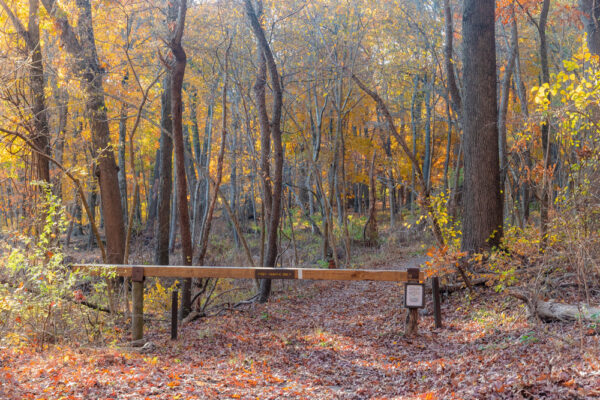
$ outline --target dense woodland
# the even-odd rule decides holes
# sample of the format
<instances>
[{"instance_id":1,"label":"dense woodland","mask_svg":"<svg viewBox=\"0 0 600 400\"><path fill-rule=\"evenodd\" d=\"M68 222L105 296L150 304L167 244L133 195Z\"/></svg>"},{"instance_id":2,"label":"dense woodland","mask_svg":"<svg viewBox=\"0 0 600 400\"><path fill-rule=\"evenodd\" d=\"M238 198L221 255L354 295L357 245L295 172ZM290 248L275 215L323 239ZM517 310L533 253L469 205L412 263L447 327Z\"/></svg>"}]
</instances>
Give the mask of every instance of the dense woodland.
<instances>
[{"instance_id":1,"label":"dense woodland","mask_svg":"<svg viewBox=\"0 0 600 400\"><path fill-rule=\"evenodd\" d=\"M144 395L183 398L418 398L542 398L589 398L600 395L600 381L590 372L599 369L598 339L600 315L600 5L594 0L206 0L0 0L0 333L0 365L25 366L20 346L78 359L71 346L66 354L52 346L126 342L131 308L129 279L89 277L68 267L73 263L396 269L419 265L427 277L440 276L450 331L420 334L426 348L438 348L429 370L422 378L431 388L419 387L405 368L370 382L365 371L362 380L302 380L283 363L277 375L265 366L281 358L274 355L255 370L251 362L224 372L219 361L207 362L218 376L248 376L236 389L206 381L196 393L181 375L199 360L183 358L166 340L159 360L171 370L164 388ZM283 284L275 280L157 279L146 283L146 303L151 320L161 321L169 308L170 289L179 288L185 349L203 347L200 357L206 361L231 339L227 324L243 326L252 333L235 332L239 353L260 357L261 322L290 347L308 327L298 325L317 317L318 332L302 336L303 342L343 349L339 337L352 338L364 361L379 352L391 362L410 355L394 353L399 339L414 357L414 342L402 335L404 317L389 317L401 309L398 286ZM520 358L510 343L539 361L536 376L514 372L525 366L486 368L492 357ZM36 387L1 374L0 398L35 398ZM112 351L85 355L111 367L129 357L146 380L154 364ZM52 396L116 397L96 381L52 392ZM450 359L463 360L458 343L464 335L482 355L476 368ZM335 326L337 305L360 300L362 307ZM383 332L381 348L355 331L344 331L358 322L365 332ZM374 320L362 321L371 309L365 300L384 307ZM285 322L286 307L293 307L305 317ZM271 389L284 381L300 385L278 394ZM319 361L332 370L344 369L327 355ZM150 337L166 330L160 322L146 327ZM470 370L485 369L483 382L469 379ZM420 332L431 332L427 304ZM49 358L35 358L41 371ZM404 387L398 387L394 376L403 376ZM491 335L499 342L476 342ZM490 356L487 345L501 351ZM552 352L558 359L542 361Z\"/></svg>"}]
</instances>

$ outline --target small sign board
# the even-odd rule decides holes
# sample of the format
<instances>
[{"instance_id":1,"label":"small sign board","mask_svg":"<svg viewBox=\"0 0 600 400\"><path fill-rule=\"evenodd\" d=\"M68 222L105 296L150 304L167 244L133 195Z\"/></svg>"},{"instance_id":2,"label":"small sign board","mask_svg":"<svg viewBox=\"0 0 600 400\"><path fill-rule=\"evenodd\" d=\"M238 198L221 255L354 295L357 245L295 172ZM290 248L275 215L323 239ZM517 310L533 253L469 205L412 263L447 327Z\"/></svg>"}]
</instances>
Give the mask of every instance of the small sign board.
<instances>
[{"instance_id":1,"label":"small sign board","mask_svg":"<svg viewBox=\"0 0 600 400\"><path fill-rule=\"evenodd\" d=\"M295 271L287 269L270 269L266 270L265 269L261 270L255 270L255 278L258 279L296 279Z\"/></svg>"},{"instance_id":2,"label":"small sign board","mask_svg":"<svg viewBox=\"0 0 600 400\"><path fill-rule=\"evenodd\" d=\"M405 289L404 304L406 308L423 308L425 304L424 299L424 284L416 283L405 283Z\"/></svg>"}]
</instances>

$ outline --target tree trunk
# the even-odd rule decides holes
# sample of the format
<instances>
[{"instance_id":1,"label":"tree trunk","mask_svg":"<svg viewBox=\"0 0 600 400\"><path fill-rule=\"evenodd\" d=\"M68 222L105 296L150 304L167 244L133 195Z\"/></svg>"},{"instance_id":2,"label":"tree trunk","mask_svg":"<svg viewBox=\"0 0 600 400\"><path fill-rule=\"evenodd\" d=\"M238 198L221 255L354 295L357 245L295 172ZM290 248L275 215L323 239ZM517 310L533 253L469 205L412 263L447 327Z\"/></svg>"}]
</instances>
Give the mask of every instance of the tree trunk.
<instances>
[{"instance_id":1,"label":"tree trunk","mask_svg":"<svg viewBox=\"0 0 600 400\"><path fill-rule=\"evenodd\" d=\"M431 131L432 115L432 111L431 96L434 89L434 76L432 76L430 81L428 82L425 91L425 106L426 110L425 129L425 136L423 166L423 172L427 189L427 190L431 190L431 175L432 153L432 135Z\"/></svg>"},{"instance_id":2,"label":"tree trunk","mask_svg":"<svg viewBox=\"0 0 600 400\"><path fill-rule=\"evenodd\" d=\"M191 265L193 255L187 195L187 187L185 163L185 154L183 135L183 125L182 116L183 106L182 93L187 57L181 43L184 30L187 7L187 0L171 1L169 9L174 8L177 12L176 24L171 35L169 46L174 57L175 63L172 70L171 83L171 112L173 124L173 140L175 144L177 184L177 198L182 256L183 265ZM180 318L185 318L191 310L191 279L187 278L183 282Z\"/></svg>"},{"instance_id":3,"label":"tree trunk","mask_svg":"<svg viewBox=\"0 0 600 400\"><path fill-rule=\"evenodd\" d=\"M264 94L266 70L264 74L261 69L266 69L262 61L259 65L259 77L257 81L257 100L260 117L261 131L270 130L271 137L273 142L274 160L273 187L271 193L270 186L267 188L271 198L271 208L269 213L268 234L265 262L264 266L274 268L278 251L277 240L277 232L280 220L281 210L283 163L283 152L281 132L282 89L280 83L280 78L271 49L253 6L251 0L245 0L245 6L246 12L259 46L259 52L262 56L271 78L271 87L273 94L273 102L271 120L268 119ZM264 303L268 300L271 289L271 281L267 279L261 282L259 301ZM264 195L267 196L267 190Z\"/></svg>"},{"instance_id":4,"label":"tree trunk","mask_svg":"<svg viewBox=\"0 0 600 400\"><path fill-rule=\"evenodd\" d=\"M476 252L499 245L502 236L503 210L501 201L497 117L495 27L495 0L465 0L463 16L464 55L463 63L464 67L463 74L466 78L464 83L465 89L463 107L464 151L463 237L462 250Z\"/></svg>"},{"instance_id":5,"label":"tree trunk","mask_svg":"<svg viewBox=\"0 0 600 400\"><path fill-rule=\"evenodd\" d=\"M46 155L50 155L50 137L44 91L45 84L42 52L40 39L39 20L39 0L29 0L29 11L28 34L30 39L30 43L28 49L31 54L30 75L30 82L33 100L32 105L32 109L34 118L35 134L33 141L38 149L42 150ZM46 182L50 182L50 171L48 158L34 152L34 160L37 173L37 178Z\"/></svg>"},{"instance_id":6,"label":"tree trunk","mask_svg":"<svg viewBox=\"0 0 600 400\"><path fill-rule=\"evenodd\" d=\"M514 77L516 92L521 107L521 111L525 120L529 119L527 92L521 77L520 56L518 41L517 42L515 51L516 55ZM524 225L529 221L531 189L527 178L523 176L520 189L521 195L522 220L521 224ZM530 148L531 144L527 142L527 146L523 153L523 170L530 170L532 169ZM518 28L516 23L514 28Z\"/></svg>"},{"instance_id":7,"label":"tree trunk","mask_svg":"<svg viewBox=\"0 0 600 400\"><path fill-rule=\"evenodd\" d=\"M587 34L587 44L589 49L592 54L600 55L600 2L597 0L579 0L579 5L581 12L581 18Z\"/></svg>"},{"instance_id":8,"label":"tree trunk","mask_svg":"<svg viewBox=\"0 0 600 400\"><path fill-rule=\"evenodd\" d=\"M543 158L544 176L542 184L542 188L540 210L541 244L543 248L547 242L548 219L548 210L550 205L551 181L549 174L549 170L554 164L554 160L551 160L552 148L553 144L549 135L549 131L550 125L548 117L541 123L541 135ZM550 5L550 0L544 0L539 22L537 25L540 39L540 58L542 73L542 80L541 84L549 84L550 80L548 54L546 34L546 26ZM547 97L550 98L549 92Z\"/></svg>"},{"instance_id":9,"label":"tree trunk","mask_svg":"<svg viewBox=\"0 0 600 400\"><path fill-rule=\"evenodd\" d=\"M156 234L155 263L158 265L169 265L169 240L170 218L171 196L173 183L172 180L172 162L173 152L172 129L171 106L171 78L170 73L167 73L163 81L163 91L161 97L161 115L160 160L157 207L157 220Z\"/></svg>"},{"instance_id":10,"label":"tree trunk","mask_svg":"<svg viewBox=\"0 0 600 400\"><path fill-rule=\"evenodd\" d=\"M88 245L87 243L88 250L91 250L94 245L95 238L92 225L95 224L96 205L97 195L95 181L92 185L89 195L88 203L90 208L91 214L90 222L88 221L89 230L88 241Z\"/></svg>"},{"instance_id":11,"label":"tree trunk","mask_svg":"<svg viewBox=\"0 0 600 400\"><path fill-rule=\"evenodd\" d=\"M501 85L502 89L499 108L498 122L499 138L500 179L500 186L503 190L501 195L503 206L507 202L505 194L507 188L506 183L506 179L508 171L507 140L507 128L506 124L507 120L508 105L510 100L511 79L515 65L518 39L518 35L516 17L514 11L514 3L511 7L512 24L511 22L511 36L510 45L508 49L509 53L504 76Z\"/></svg>"},{"instance_id":12,"label":"tree trunk","mask_svg":"<svg viewBox=\"0 0 600 400\"><path fill-rule=\"evenodd\" d=\"M421 97L419 93L419 78L416 74L413 80L413 92L411 102L411 117L412 139L412 153L416 159L418 159L417 150L418 125L421 119ZM414 207L416 200L414 194L416 191L416 167L413 163L411 166L411 179L412 189L410 196L410 201L411 211L414 211Z\"/></svg>"},{"instance_id":13,"label":"tree trunk","mask_svg":"<svg viewBox=\"0 0 600 400\"><path fill-rule=\"evenodd\" d=\"M450 0L444 0L445 35L444 58L447 80L448 78L448 93L455 113L460 116L462 108L462 101L460 91L456 82L456 78L453 59L454 59L453 50L453 42L454 34L452 14L452 10L450 4Z\"/></svg>"},{"instance_id":14,"label":"tree trunk","mask_svg":"<svg viewBox=\"0 0 600 400\"><path fill-rule=\"evenodd\" d=\"M147 193L147 209L146 232L154 232L154 225L156 220L157 214L157 208L159 192L158 188L159 183L160 167L160 161L161 155L160 146L159 144L159 148L156 152L154 166L151 180L149 184L149 193ZM161 137L162 139L162 132Z\"/></svg>"},{"instance_id":15,"label":"tree trunk","mask_svg":"<svg viewBox=\"0 0 600 400\"><path fill-rule=\"evenodd\" d=\"M376 246L378 242L378 237L376 213L376 203L375 170L376 151L374 149L370 165L369 174L369 209L368 218L363 231L363 236L366 246Z\"/></svg>"},{"instance_id":16,"label":"tree trunk","mask_svg":"<svg viewBox=\"0 0 600 400\"><path fill-rule=\"evenodd\" d=\"M119 133L118 156L118 163L119 167L118 176L119 186L121 198L121 204L123 212L123 218L125 222L128 218L127 188L126 165L125 157L126 149L127 121L127 103L123 102L121 106L119 121ZM123 90L126 88L127 79L127 75L124 76L122 83ZM132 173L136 173L133 170Z\"/></svg>"}]
</instances>

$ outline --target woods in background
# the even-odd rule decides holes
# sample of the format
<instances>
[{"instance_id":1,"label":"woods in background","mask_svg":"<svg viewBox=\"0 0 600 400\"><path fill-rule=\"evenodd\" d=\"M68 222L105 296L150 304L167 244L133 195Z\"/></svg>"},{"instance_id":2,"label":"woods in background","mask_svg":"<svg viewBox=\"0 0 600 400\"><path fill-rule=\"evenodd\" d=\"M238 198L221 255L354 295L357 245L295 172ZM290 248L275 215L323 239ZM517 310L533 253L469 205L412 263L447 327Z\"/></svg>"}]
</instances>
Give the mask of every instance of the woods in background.
<instances>
[{"instance_id":1,"label":"woods in background","mask_svg":"<svg viewBox=\"0 0 600 400\"><path fill-rule=\"evenodd\" d=\"M294 229L310 230L320 242L318 259L332 267L348 266L355 245L378 245L382 214L392 230L407 230L421 214L428 220L440 262L508 246L503 239L527 238L540 251L565 239L560 235L574 231L593 241L597 237L599 63L598 6L592 1L509 0L297 1L113 1L1 0L0 65L0 227L3 233L39 230L38 208L42 193L29 183L40 180L49 183L67 209L70 226L62 243L68 247L73 236L87 234L90 249L98 245L104 262L116 264L135 261L162 264L204 264L213 261L214 219L224 220L230 245L240 249L246 265L273 267L283 264L283 246L296 246ZM189 313L195 289L190 279L183 283L182 315ZM258 300L267 301L271 289L269 280L261 281ZM133 255L134 243L152 250ZM297 252L285 262L304 264ZM364 216L358 234L351 221ZM464 263L455 264L466 281Z\"/></svg>"}]
</instances>

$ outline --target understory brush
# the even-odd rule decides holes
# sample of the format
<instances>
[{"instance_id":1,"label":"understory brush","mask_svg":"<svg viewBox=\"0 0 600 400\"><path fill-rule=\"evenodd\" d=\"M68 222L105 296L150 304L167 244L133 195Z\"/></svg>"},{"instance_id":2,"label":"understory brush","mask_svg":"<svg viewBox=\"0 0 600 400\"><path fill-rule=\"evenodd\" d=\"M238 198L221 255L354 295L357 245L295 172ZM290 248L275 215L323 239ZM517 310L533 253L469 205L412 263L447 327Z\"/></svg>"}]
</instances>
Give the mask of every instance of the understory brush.
<instances>
[{"instance_id":1,"label":"understory brush","mask_svg":"<svg viewBox=\"0 0 600 400\"><path fill-rule=\"evenodd\" d=\"M43 200L39 205L40 222L37 235L23 235L13 238L11 243L0 243L0 343L15 345L35 345L43 348L45 344L71 340L79 342L87 342L97 340L106 332L111 330L112 322L100 310L92 308L96 302L100 303L106 300L106 282L91 278L80 272L74 271L65 264L60 239L67 227L64 207L48 185L38 184L43 194Z\"/></svg>"}]
</instances>

